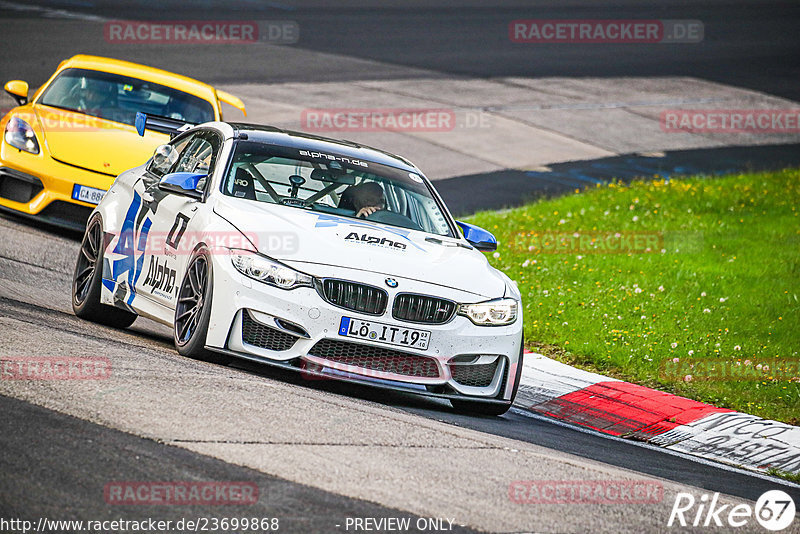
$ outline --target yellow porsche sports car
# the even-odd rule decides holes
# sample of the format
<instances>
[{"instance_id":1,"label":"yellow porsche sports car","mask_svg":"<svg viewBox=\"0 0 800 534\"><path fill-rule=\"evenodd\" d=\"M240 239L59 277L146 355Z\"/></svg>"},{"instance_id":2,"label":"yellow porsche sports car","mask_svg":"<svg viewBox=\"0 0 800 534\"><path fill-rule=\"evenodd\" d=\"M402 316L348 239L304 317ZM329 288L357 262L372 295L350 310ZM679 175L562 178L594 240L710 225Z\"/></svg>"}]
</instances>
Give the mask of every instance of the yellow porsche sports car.
<instances>
[{"instance_id":1,"label":"yellow porsche sports car","mask_svg":"<svg viewBox=\"0 0 800 534\"><path fill-rule=\"evenodd\" d=\"M78 55L61 62L54 75L28 100L28 83L18 80L9 81L4 88L19 104L3 117L0 126L4 133L0 148L0 207L63 227L83 230L89 214L111 185L117 175L146 161L156 147L169 141L168 130L148 129L141 138L134 125L137 112L178 122L196 124L222 119L221 102L229 104L247 114L243 102L237 97L196 80L166 71L124 61L87 55Z\"/></svg>"}]
</instances>

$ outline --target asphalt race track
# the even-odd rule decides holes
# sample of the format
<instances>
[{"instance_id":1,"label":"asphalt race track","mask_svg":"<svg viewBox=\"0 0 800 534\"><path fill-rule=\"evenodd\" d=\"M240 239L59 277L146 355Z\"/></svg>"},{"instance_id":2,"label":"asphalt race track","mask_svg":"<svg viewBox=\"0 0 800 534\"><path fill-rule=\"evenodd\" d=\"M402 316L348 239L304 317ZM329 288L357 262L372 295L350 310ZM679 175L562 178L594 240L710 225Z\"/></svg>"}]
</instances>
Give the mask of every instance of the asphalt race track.
<instances>
[{"instance_id":1,"label":"asphalt race track","mask_svg":"<svg viewBox=\"0 0 800 534\"><path fill-rule=\"evenodd\" d=\"M209 0L194 5L178 0L155 2L92 0L39 0L31 4L109 19L149 20L246 19L298 21L301 35L299 45L276 50L253 50L231 57L230 50L188 45L178 47L138 45L125 46L125 55L133 61L143 61L215 83L375 79L406 76L410 70L436 75L501 76L693 76L755 89L798 101L800 94L796 81L800 76L800 42L796 37L800 8L796 2L775 0L746 2L715 0L694 3L676 0L615 0L599 2L588 0L545 0L529 2L514 0L491 5L475 0L426 2L422 0L373 2L350 0L329 3L307 0L265 2ZM553 44L536 50L509 42L507 26L512 19L691 19L703 21L707 33L701 47L652 45L634 48L618 45L565 47ZM33 39L7 39L0 69L5 75L40 83L48 77L60 58L85 50L92 33L64 35L58 31ZM324 60L286 61L298 57L295 48L329 54ZM6 9L7 15L28 20L35 15L54 17L46 12ZM121 50L120 45L98 43L104 52ZM27 29L19 25L12 35ZM375 67L385 63L394 67Z\"/></svg>"},{"instance_id":2,"label":"asphalt race track","mask_svg":"<svg viewBox=\"0 0 800 534\"><path fill-rule=\"evenodd\" d=\"M112 360L113 378L92 383L0 381L0 519L178 519L243 516L280 519L280 532L347 532L348 518L406 518L441 527L418 531L567 532L664 532L676 493L721 494L724 502L750 502L769 489L783 489L800 504L798 485L570 427L514 409L501 418L468 417L455 413L447 403L326 381L316 381L244 361L225 367L182 358L173 348L169 329L142 318L124 332L83 322L71 314L69 286L81 236L3 214L0 218L0 356L103 356ZM487 7L481 2L392 2L379 6L353 0L334 7L311 1L240 2L204 1L201 12L178 0L140 3L131 1L43 0L30 4L0 1L0 29L5 37L0 63L3 80L22 78L35 87L45 81L61 59L80 52L119 57L176 71L214 83L318 82L453 76L693 76L800 101L800 41L797 37L800 7L796 2L679 2L631 1L506 2L503 7ZM528 18L634 18L703 20L707 39L689 54L679 46L544 47L536 51L507 42L507 21ZM112 45L96 37L103 20L120 19L253 19L297 21L302 32L298 45L261 47ZM569 177L595 171L599 160L554 165L549 188L529 187L530 172L515 170L443 179L440 188L456 213L517 204L521 198L574 189ZM248 481L259 487L258 503L248 506L117 506L104 501L104 486L115 481L180 481ZM658 503L631 505L535 505L512 502L508 489L515 480L655 480L663 485L663 498ZM708 173L800 163L798 144L674 152L662 163ZM626 178L626 160L610 158L616 176Z\"/></svg>"},{"instance_id":3,"label":"asphalt race track","mask_svg":"<svg viewBox=\"0 0 800 534\"><path fill-rule=\"evenodd\" d=\"M127 333L85 323L71 314L69 301L70 265L79 245L76 235L36 231L23 222L0 220L4 240L0 253L0 326L4 333L0 348L3 354L104 356L111 359L114 379L105 384L43 384L0 381L0 392L43 407L2 396L3 475L0 479L3 517L102 519L108 517L176 519L201 515L226 517L226 507L191 508L162 506L148 509L111 507L102 500L104 483L123 480L244 480L257 482L262 496L256 516L280 517L288 531L331 532L343 517L411 516L368 501L395 502L401 510L420 506L413 495L398 495L418 483L427 486L424 492L445 517L459 499L506 500L508 495L475 495L468 485L482 487L485 482L463 474L457 489L448 477L464 469L465 453L502 452L501 458L487 458L489 467L509 477L531 468L539 479L575 478L575 474L596 471L604 476L671 481L686 491L718 492L751 501L775 486L800 497L799 489L762 477L567 427L515 410L500 418L475 418L456 414L444 403L362 387L306 380L300 376L249 363L225 367L188 360L174 353L169 330L141 318ZM558 532L559 510L530 510L500 502L505 524L479 522L479 530L517 531L532 528ZM589 524L598 531L616 531L621 525L601 509ZM654 516L625 518L632 532L646 528L669 510L649 510ZM389 475L403 469L408 482L379 475L388 458L397 463ZM419 463L415 456L436 454L455 465ZM516 464L523 453L544 461L532 468ZM501 489L516 478L499 478ZM315 481L333 491L314 489ZM356 463L348 454L358 454L363 460ZM467 525L476 523L452 513ZM210 457L230 459L226 464ZM448 492L433 498L445 486ZM629 506L632 515L642 512Z\"/></svg>"}]
</instances>

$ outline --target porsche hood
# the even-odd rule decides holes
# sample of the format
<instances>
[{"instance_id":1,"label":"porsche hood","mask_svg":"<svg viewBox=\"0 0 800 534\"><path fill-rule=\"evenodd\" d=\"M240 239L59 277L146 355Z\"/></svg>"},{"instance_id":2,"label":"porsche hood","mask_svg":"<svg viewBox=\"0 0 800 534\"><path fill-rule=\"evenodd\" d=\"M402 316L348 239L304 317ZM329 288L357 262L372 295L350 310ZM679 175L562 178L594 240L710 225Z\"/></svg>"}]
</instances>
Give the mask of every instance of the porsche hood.
<instances>
[{"instance_id":1,"label":"porsche hood","mask_svg":"<svg viewBox=\"0 0 800 534\"><path fill-rule=\"evenodd\" d=\"M44 133L44 141L52 157L64 163L111 176L116 176L126 170L141 164L152 156L152 146L168 140L165 135L149 132L151 139L146 142L141 139L133 126L110 121L76 112L54 108L47 106L36 105L34 110L38 121Z\"/></svg>"},{"instance_id":2,"label":"porsche hood","mask_svg":"<svg viewBox=\"0 0 800 534\"><path fill-rule=\"evenodd\" d=\"M505 283L501 275L490 266L482 254L455 244L455 240L448 238L439 239L431 234L360 220L284 206L230 198L217 199L214 211L232 224L252 242L259 252L310 274L325 277L325 265L375 272L384 275L418 280L445 287L467 291L487 299L501 297L505 291Z\"/></svg>"}]
</instances>

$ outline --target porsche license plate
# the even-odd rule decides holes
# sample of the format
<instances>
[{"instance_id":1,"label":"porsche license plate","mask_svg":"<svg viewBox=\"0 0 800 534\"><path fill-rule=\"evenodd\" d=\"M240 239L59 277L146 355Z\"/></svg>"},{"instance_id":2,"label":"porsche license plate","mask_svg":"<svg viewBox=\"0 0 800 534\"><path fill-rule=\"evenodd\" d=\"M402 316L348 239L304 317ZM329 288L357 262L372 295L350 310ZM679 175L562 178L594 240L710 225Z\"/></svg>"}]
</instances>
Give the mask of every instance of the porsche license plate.
<instances>
[{"instance_id":1,"label":"porsche license plate","mask_svg":"<svg viewBox=\"0 0 800 534\"><path fill-rule=\"evenodd\" d=\"M76 184L73 189L72 196L73 199L93 204L99 204L107 191L88 187Z\"/></svg>"},{"instance_id":2,"label":"porsche license plate","mask_svg":"<svg viewBox=\"0 0 800 534\"><path fill-rule=\"evenodd\" d=\"M423 350L427 349L430 339L430 332L426 331L381 323L373 321L368 321L347 317L341 317L339 336L350 337Z\"/></svg>"}]
</instances>

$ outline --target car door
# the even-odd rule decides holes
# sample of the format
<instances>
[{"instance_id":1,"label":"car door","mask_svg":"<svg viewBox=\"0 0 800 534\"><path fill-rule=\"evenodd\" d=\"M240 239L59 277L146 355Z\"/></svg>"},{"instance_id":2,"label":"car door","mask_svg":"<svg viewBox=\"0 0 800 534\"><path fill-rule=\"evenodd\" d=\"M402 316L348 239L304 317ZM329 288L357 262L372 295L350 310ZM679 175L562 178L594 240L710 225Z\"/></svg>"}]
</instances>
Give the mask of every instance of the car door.
<instances>
[{"instance_id":1,"label":"car door","mask_svg":"<svg viewBox=\"0 0 800 534\"><path fill-rule=\"evenodd\" d=\"M167 173L189 173L206 175L198 181L196 191L204 194L208 178L213 171L222 143L221 137L214 130L198 130L175 140L174 146L178 154L177 160L164 175L159 176L155 169L148 171L143 199L152 214L143 261L142 270L136 289L138 293L167 308L174 310L179 285L186 267L202 229L194 228L191 221L204 204L203 200L159 188L159 182Z\"/></svg>"}]
</instances>

